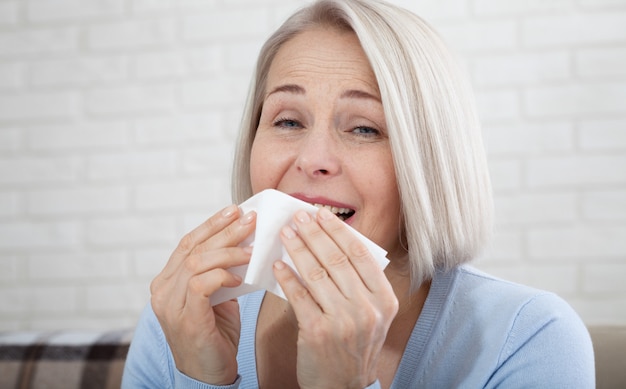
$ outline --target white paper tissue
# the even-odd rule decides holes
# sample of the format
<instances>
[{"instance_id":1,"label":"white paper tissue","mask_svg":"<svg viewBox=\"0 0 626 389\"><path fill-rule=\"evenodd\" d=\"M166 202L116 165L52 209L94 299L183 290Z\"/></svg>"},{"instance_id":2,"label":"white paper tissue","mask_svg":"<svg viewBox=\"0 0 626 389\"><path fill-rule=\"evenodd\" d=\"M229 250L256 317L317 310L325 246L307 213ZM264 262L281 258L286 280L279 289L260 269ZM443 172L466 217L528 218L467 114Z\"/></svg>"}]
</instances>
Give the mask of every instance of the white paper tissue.
<instances>
[{"instance_id":1,"label":"white paper tissue","mask_svg":"<svg viewBox=\"0 0 626 389\"><path fill-rule=\"evenodd\" d=\"M238 274L243 280L242 285L232 288L222 288L215 292L210 298L212 306L251 292L264 289L284 298L284 294L273 274L272 266L276 260L281 259L295 270L293 263L282 244L279 236L281 228L292 223L293 215L299 210L305 210L313 215L318 211L315 206L273 189L268 189L259 193L239 205L244 214L253 210L257 213L256 231L239 246L253 246L250 264L227 269L233 273ZM350 230L365 244L382 269L389 263L386 257L387 252L351 227L347 225Z\"/></svg>"}]
</instances>

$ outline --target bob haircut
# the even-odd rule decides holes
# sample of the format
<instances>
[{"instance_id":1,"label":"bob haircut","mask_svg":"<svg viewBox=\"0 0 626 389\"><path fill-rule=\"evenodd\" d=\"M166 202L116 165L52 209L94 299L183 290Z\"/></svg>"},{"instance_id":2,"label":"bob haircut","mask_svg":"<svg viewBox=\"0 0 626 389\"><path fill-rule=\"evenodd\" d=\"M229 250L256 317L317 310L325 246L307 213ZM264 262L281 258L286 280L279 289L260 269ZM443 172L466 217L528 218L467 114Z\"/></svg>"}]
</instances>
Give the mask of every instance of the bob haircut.
<instances>
[{"instance_id":1,"label":"bob haircut","mask_svg":"<svg viewBox=\"0 0 626 389\"><path fill-rule=\"evenodd\" d=\"M377 80L384 109L404 220L402 242L408 246L408 270L413 291L432 277L437 269L445 270L470 260L478 254L491 234L492 216L492 193L480 129L470 89L441 39L427 23L411 12L378 0L321 0L295 13L269 38L261 50L244 112L237 146L232 178L233 200L238 204L252 195L250 176L250 155L266 92L266 78L273 58L284 43L301 32L320 27L355 33L369 61Z\"/></svg>"}]
</instances>

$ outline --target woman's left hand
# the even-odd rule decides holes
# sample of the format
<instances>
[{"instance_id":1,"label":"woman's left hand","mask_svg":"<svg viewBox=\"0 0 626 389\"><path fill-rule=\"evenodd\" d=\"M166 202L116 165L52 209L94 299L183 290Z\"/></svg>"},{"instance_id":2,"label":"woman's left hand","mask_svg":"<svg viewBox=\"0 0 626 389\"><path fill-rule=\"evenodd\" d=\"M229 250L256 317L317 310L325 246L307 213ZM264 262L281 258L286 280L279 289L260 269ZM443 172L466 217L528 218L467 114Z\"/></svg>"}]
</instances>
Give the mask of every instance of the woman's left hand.
<instances>
[{"instance_id":1,"label":"woman's left hand","mask_svg":"<svg viewBox=\"0 0 626 389\"><path fill-rule=\"evenodd\" d=\"M297 319L299 328L297 348L297 376L301 388L363 388L373 383L377 378L377 363L390 326L398 310L398 301L387 278L363 243L349 231L345 224L328 210L320 209L314 219L304 211L296 213L294 220L297 232L289 227L282 229L281 238L300 275L301 279L283 262L276 262L274 273L290 303Z\"/></svg>"}]
</instances>

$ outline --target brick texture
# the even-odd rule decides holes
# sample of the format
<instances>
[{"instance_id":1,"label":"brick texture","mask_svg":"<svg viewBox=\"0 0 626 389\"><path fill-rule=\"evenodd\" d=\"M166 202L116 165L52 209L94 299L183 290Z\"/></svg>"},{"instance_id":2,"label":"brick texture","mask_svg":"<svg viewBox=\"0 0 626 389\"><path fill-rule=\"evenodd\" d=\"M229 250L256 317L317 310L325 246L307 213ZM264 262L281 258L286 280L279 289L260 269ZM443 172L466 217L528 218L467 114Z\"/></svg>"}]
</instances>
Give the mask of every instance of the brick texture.
<instances>
[{"instance_id":1,"label":"brick texture","mask_svg":"<svg viewBox=\"0 0 626 389\"><path fill-rule=\"evenodd\" d=\"M231 202L229 182L234 140L256 55L263 41L281 21L306 0L139 0L130 2L122 0L0 0L0 329L43 329L132 326L149 298L149 282L163 267L182 235ZM496 275L559 293L573 305L587 323L626 323L626 129L626 3L621 0L423 0L391 0L415 11L433 24L458 55L473 84L483 125L495 195L496 225L493 239L475 265Z\"/></svg>"}]
</instances>

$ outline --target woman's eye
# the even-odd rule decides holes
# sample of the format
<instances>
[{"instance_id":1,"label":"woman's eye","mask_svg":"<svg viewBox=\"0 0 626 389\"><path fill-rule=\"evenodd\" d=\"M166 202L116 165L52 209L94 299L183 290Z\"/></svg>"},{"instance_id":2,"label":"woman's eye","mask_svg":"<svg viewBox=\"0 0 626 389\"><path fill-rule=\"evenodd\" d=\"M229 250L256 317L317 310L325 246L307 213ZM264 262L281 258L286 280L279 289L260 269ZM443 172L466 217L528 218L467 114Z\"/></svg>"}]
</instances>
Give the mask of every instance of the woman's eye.
<instances>
[{"instance_id":1,"label":"woman's eye","mask_svg":"<svg viewBox=\"0 0 626 389\"><path fill-rule=\"evenodd\" d=\"M299 128L303 126L297 121L292 119L279 119L274 122L274 126L278 127L289 128Z\"/></svg>"},{"instance_id":2,"label":"woman's eye","mask_svg":"<svg viewBox=\"0 0 626 389\"><path fill-rule=\"evenodd\" d=\"M379 131L373 128L365 126L360 126L362 127L357 127L352 130L352 133L359 135L368 136L373 136L380 135Z\"/></svg>"}]
</instances>

